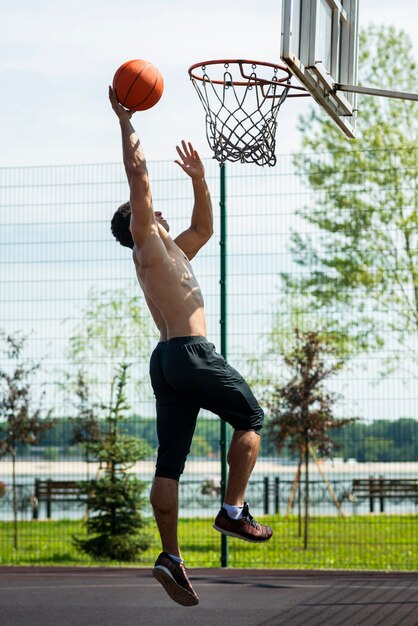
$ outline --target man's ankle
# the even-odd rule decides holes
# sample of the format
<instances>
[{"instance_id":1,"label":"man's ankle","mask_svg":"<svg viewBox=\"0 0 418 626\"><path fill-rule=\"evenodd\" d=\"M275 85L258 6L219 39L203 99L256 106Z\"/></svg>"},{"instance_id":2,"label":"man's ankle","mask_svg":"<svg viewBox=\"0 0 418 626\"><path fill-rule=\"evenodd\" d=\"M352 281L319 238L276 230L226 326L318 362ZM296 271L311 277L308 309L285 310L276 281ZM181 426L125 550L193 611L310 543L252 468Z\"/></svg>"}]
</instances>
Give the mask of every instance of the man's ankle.
<instances>
[{"instance_id":1,"label":"man's ankle","mask_svg":"<svg viewBox=\"0 0 418 626\"><path fill-rule=\"evenodd\" d=\"M226 511L228 515L231 519L239 519L242 517L243 505L239 506L235 505L230 505L226 503L223 503L223 507Z\"/></svg>"},{"instance_id":2,"label":"man's ankle","mask_svg":"<svg viewBox=\"0 0 418 626\"><path fill-rule=\"evenodd\" d=\"M182 563L184 562L182 558L180 556L171 554L172 553L167 553L171 559L172 559L178 563Z\"/></svg>"}]
</instances>

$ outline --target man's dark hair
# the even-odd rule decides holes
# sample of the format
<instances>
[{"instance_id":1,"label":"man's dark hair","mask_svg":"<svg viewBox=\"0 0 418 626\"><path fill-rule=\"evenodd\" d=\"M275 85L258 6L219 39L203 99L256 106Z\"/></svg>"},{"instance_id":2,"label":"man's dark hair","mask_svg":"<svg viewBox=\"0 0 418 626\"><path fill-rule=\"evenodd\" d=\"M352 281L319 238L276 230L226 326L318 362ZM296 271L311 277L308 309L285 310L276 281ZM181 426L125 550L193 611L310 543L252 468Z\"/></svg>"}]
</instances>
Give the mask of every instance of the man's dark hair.
<instances>
[{"instance_id":1,"label":"man's dark hair","mask_svg":"<svg viewBox=\"0 0 418 626\"><path fill-rule=\"evenodd\" d=\"M121 245L133 249L134 243L131 233L129 229L131 212L130 203L126 202L117 209L111 221L111 232Z\"/></svg>"}]
</instances>

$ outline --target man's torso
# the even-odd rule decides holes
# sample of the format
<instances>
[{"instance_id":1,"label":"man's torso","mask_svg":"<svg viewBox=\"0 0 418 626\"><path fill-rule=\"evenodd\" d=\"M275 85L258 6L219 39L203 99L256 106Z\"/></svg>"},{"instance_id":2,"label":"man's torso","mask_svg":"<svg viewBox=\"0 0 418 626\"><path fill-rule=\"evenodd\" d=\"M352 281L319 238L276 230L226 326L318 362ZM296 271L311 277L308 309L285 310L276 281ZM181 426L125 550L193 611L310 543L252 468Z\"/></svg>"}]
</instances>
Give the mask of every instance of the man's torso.
<instances>
[{"instance_id":1,"label":"man's torso","mask_svg":"<svg viewBox=\"0 0 418 626\"><path fill-rule=\"evenodd\" d=\"M155 242L159 246L157 261L147 262L152 250L153 242L146 252L135 247L133 251L133 256L137 277L146 299L147 304L154 320L160 332L161 340L166 340L177 336L206 335L206 329L203 297L189 260L184 253L168 234L161 231L162 249L160 242Z\"/></svg>"}]
</instances>

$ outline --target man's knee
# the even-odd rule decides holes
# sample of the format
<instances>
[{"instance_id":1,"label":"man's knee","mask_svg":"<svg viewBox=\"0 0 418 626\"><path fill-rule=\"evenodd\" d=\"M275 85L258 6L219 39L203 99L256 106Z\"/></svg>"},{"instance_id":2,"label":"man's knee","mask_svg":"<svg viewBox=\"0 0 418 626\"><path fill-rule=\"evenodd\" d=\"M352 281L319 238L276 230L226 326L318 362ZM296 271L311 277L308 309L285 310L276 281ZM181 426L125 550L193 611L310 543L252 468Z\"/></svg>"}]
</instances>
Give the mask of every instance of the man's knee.
<instances>
[{"instance_id":1,"label":"man's knee","mask_svg":"<svg viewBox=\"0 0 418 626\"><path fill-rule=\"evenodd\" d=\"M175 462L170 464L172 466L167 467L165 463L160 461L160 455L158 456L155 474L155 478L170 479L178 482L184 470L185 464L185 459L178 462L178 467L176 467L176 463L177 459L175 459Z\"/></svg>"},{"instance_id":2,"label":"man's knee","mask_svg":"<svg viewBox=\"0 0 418 626\"><path fill-rule=\"evenodd\" d=\"M234 431L238 431L253 432L260 436L263 425L264 417L264 413L261 407L259 406L254 409L250 415L243 416L239 419L227 420L233 427Z\"/></svg>"},{"instance_id":3,"label":"man's knee","mask_svg":"<svg viewBox=\"0 0 418 626\"><path fill-rule=\"evenodd\" d=\"M234 443L239 444L242 449L246 449L250 450L255 447L259 448L260 440L260 433L252 429L235 429L231 442L231 444Z\"/></svg>"},{"instance_id":4,"label":"man's knee","mask_svg":"<svg viewBox=\"0 0 418 626\"><path fill-rule=\"evenodd\" d=\"M263 410L259 405L258 408L255 412L254 417L251 424L251 429L259 435L261 434L261 430L263 426L264 418L264 412Z\"/></svg>"},{"instance_id":5,"label":"man's knee","mask_svg":"<svg viewBox=\"0 0 418 626\"><path fill-rule=\"evenodd\" d=\"M150 494L150 501L153 509L161 513L168 513L174 509L177 505L178 499L178 481L173 479L155 476Z\"/></svg>"}]
</instances>

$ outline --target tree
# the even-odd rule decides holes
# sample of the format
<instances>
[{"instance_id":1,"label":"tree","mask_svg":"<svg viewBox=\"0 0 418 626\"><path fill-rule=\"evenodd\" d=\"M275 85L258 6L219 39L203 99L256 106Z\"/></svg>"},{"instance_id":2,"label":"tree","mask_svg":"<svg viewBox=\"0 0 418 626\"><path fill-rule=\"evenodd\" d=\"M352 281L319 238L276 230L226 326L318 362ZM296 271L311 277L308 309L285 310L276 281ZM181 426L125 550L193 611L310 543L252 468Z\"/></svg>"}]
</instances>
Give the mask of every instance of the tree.
<instances>
[{"instance_id":1,"label":"tree","mask_svg":"<svg viewBox=\"0 0 418 626\"><path fill-rule=\"evenodd\" d=\"M104 407L106 411L105 423L100 440L86 443L93 458L99 462L104 471L103 476L87 481L80 487L80 493L86 495L87 505L92 514L86 522L88 538L74 538L75 545L95 558L123 561L134 561L149 545L150 541L147 535L141 532L147 524L143 517L141 510L145 504L145 499L142 495L146 484L128 472L139 459L147 458L151 450L145 441L123 433L123 424L128 407L125 393L128 365L123 363L118 368L112 383L109 405Z\"/></svg>"},{"instance_id":2,"label":"tree","mask_svg":"<svg viewBox=\"0 0 418 626\"><path fill-rule=\"evenodd\" d=\"M73 421L73 435L71 443L80 444L89 444L101 442L102 437L102 429L98 414L98 407L91 401L89 388L84 371L80 368L77 373L75 389L75 393L77 400L77 414ZM83 445L87 470L87 479L89 479L90 445Z\"/></svg>"},{"instance_id":3,"label":"tree","mask_svg":"<svg viewBox=\"0 0 418 626\"><path fill-rule=\"evenodd\" d=\"M303 293L309 302L311 312L319 312L329 320L329 328L339 328L351 341L352 351L382 346L386 338L381 326L383 314L392 339L410 351L411 358L417 360L411 338L418 336L418 179L416 175L418 126L418 108L415 102L358 95L357 139L348 141L328 118L316 107L300 121L304 147L310 151L295 156L295 162L301 174L315 192L315 206L306 207L298 213L317 231L309 234L292 233L292 250L294 259L301 268L301 278L283 274L288 291ZM359 70L360 84L399 91L417 91L417 66L411 54L411 41L403 31L398 32L392 27L371 26L360 34Z\"/></svg>"},{"instance_id":4,"label":"tree","mask_svg":"<svg viewBox=\"0 0 418 626\"><path fill-rule=\"evenodd\" d=\"M304 525L304 549L308 544L309 496L309 460L312 448L316 448L320 456L327 458L332 457L332 452L336 445L331 436L331 431L353 422L355 418L336 419L333 414L333 406L337 399L337 395L324 389L324 381L340 371L344 364L344 360L336 356L336 347L328 343L326 337L310 331L301 332L296 328L293 349L283 356L285 364L290 369L291 378L287 383L274 385L267 402L268 415L267 430L270 439L279 453L288 442L290 450L298 454L299 461L298 474L303 463L304 465L305 488Z\"/></svg>"},{"instance_id":5,"label":"tree","mask_svg":"<svg viewBox=\"0 0 418 626\"><path fill-rule=\"evenodd\" d=\"M50 419L51 411L49 411L42 417L41 401L37 408L33 408L32 391L34 374L41 368L39 363L33 364L23 358L23 354L26 338L19 334L9 335L1 331L0 338L3 343L2 352L9 362L9 367L0 366L0 457L11 454L12 462L12 488L14 531L14 549L18 551L18 511L16 473L16 462L19 444L28 445L33 445L37 443L42 432L52 427L55 421Z\"/></svg>"},{"instance_id":6,"label":"tree","mask_svg":"<svg viewBox=\"0 0 418 626\"><path fill-rule=\"evenodd\" d=\"M70 331L67 355L69 365L61 377L63 381L61 388L67 396L66 403L73 403L74 394L78 399L76 416L85 411L91 412L80 419L84 422L83 430L87 425L87 421L91 422L88 428L95 428L93 414L94 408L106 401L106 392L118 369L120 363L126 363L135 367L136 374L132 394L139 395L142 391L144 379L148 379L148 360L155 331L151 325L150 318L138 297L128 294L126 290L92 290L89 294L87 302L77 326ZM88 393L88 409L86 405L86 399L81 396Z\"/></svg>"},{"instance_id":7,"label":"tree","mask_svg":"<svg viewBox=\"0 0 418 626\"><path fill-rule=\"evenodd\" d=\"M355 458L360 462L414 462L418 457L418 421L412 418L401 418L397 420L388 420L383 418L369 423L359 423L353 424L344 429L343 438L339 433L335 433L335 437L339 444L342 456L346 459Z\"/></svg>"},{"instance_id":8,"label":"tree","mask_svg":"<svg viewBox=\"0 0 418 626\"><path fill-rule=\"evenodd\" d=\"M126 290L92 290L89 295L86 307L82 314L81 322L70 337L69 355L72 362L78 365L87 366L92 365L96 370L103 365L117 367L122 362L128 363L143 357L148 359L152 340L155 335L149 316L138 297L128 294Z\"/></svg>"}]
</instances>

